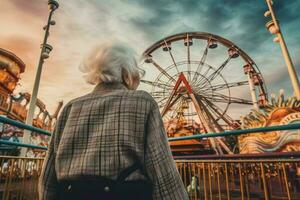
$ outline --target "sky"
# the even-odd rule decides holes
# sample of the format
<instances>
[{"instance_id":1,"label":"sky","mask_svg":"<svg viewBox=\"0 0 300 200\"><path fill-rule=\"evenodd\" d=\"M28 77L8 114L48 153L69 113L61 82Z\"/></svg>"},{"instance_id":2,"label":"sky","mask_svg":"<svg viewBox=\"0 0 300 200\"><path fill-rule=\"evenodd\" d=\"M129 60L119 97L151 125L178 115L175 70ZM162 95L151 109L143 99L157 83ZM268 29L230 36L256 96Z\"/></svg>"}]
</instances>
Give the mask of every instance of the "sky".
<instances>
[{"instance_id":1,"label":"sky","mask_svg":"<svg viewBox=\"0 0 300 200\"><path fill-rule=\"evenodd\" d=\"M93 86L86 84L78 67L82 59L93 45L114 39L128 43L140 54L157 41L170 35L183 32L206 32L221 36L231 41L246 52L255 62L263 75L269 94L278 94L280 89L284 89L286 96L292 96L292 88L286 67L278 44L272 42L273 36L265 29L265 23L269 20L262 15L268 9L264 0L146 0L76 0L68 1L59 0L60 6L55 12L53 18L57 24L51 27L48 43L54 48L44 64L38 97L46 104L50 113L54 112L58 102L62 100L66 103L73 98L83 95L91 91ZM0 47L13 52L26 63L25 73L21 74L21 80L15 92L31 92L40 51L39 47L44 36L43 27L46 22L48 14L47 0L0 0ZM300 70L300 17L299 13L300 7L300 0L274 0L274 7L278 18L299 78ZM151 74L153 69L148 69L146 73ZM140 89L147 89L142 84ZM241 75L236 72L236 76Z\"/></svg>"}]
</instances>

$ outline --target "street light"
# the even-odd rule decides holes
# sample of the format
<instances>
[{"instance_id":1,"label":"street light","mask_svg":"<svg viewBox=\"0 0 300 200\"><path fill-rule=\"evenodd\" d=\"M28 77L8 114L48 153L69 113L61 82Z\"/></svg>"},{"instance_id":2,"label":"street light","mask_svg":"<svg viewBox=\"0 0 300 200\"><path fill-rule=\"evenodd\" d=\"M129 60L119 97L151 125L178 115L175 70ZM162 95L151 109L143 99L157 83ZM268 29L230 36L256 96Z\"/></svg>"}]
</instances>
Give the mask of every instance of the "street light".
<instances>
[{"instance_id":1,"label":"street light","mask_svg":"<svg viewBox=\"0 0 300 200\"><path fill-rule=\"evenodd\" d=\"M48 2L49 10L52 11L56 10L59 6L59 3L55 0L49 0Z\"/></svg>"},{"instance_id":2,"label":"street light","mask_svg":"<svg viewBox=\"0 0 300 200\"><path fill-rule=\"evenodd\" d=\"M49 14L47 23L43 28L45 31L43 42L41 45L41 49L39 61L36 74L33 90L31 95L29 108L26 119L26 124L28 125L32 125L37 99L37 97L39 86L43 64L45 59L49 58L49 55L52 49L53 49L51 45L47 44L47 40L49 35L49 30L51 25L55 25L55 21L51 19L54 12L59 6L59 3L55 0L49 0L48 3L49 10ZM23 143L29 143L30 141L30 131L25 131L23 135ZM21 151L21 156L26 156L26 150L24 147Z\"/></svg>"},{"instance_id":3,"label":"street light","mask_svg":"<svg viewBox=\"0 0 300 200\"><path fill-rule=\"evenodd\" d=\"M272 20L266 23L266 27L270 32L272 34L277 36L273 39L273 42L278 43L280 44L283 55L288 69L288 71L296 97L300 100L300 90L298 77L294 67L290 56L284 39L282 33L280 29L279 22L276 18L275 13L272 6L273 6L273 1L271 0L266 0L267 6L268 4L268 9L264 14L265 18L271 16Z\"/></svg>"},{"instance_id":4,"label":"street light","mask_svg":"<svg viewBox=\"0 0 300 200\"><path fill-rule=\"evenodd\" d=\"M41 48L44 48L44 51L41 56L42 56L43 59L45 59L49 58L49 55L51 51L53 48L51 45L47 44L46 43L43 47L41 44Z\"/></svg>"}]
</instances>

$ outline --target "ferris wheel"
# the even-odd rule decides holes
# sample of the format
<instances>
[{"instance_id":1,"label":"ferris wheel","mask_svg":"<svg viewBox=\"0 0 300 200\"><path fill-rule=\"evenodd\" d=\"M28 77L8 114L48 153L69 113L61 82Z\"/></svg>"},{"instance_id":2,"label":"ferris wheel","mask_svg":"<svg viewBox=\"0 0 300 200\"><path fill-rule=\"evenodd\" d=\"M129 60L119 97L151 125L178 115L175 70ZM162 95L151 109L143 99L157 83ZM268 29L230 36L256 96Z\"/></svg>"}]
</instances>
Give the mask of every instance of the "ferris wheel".
<instances>
[{"instance_id":1,"label":"ferris wheel","mask_svg":"<svg viewBox=\"0 0 300 200\"><path fill-rule=\"evenodd\" d=\"M262 75L253 60L241 49L229 40L213 34L200 32L188 32L174 35L165 38L157 42L148 48L143 54L142 68L147 72L148 76L141 81L146 87L150 87L151 93L156 100L161 110L161 113L165 122L175 119L185 119L185 121L192 121L199 124L200 128L197 134L213 133L233 129L237 129L240 125L237 119L241 109L249 111L252 108L257 109L267 104L267 90ZM209 139L212 148L219 154L232 152L224 140L220 138Z\"/></svg>"}]
</instances>

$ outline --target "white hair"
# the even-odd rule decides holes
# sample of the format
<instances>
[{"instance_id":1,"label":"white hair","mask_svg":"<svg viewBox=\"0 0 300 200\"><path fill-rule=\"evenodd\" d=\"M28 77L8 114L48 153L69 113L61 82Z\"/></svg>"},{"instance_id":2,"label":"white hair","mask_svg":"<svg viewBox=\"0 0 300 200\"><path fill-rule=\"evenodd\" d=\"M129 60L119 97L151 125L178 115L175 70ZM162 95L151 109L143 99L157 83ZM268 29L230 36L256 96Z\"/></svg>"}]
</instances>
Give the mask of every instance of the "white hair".
<instances>
[{"instance_id":1,"label":"white hair","mask_svg":"<svg viewBox=\"0 0 300 200\"><path fill-rule=\"evenodd\" d=\"M85 58L79 67L81 72L85 73L84 77L87 83L95 85L101 83L110 83L119 82L124 83L124 74L126 75L127 79L125 84L130 86L133 82L134 77L139 77L139 70L136 59L136 54L134 50L125 44L121 43L111 42L96 46Z\"/></svg>"}]
</instances>

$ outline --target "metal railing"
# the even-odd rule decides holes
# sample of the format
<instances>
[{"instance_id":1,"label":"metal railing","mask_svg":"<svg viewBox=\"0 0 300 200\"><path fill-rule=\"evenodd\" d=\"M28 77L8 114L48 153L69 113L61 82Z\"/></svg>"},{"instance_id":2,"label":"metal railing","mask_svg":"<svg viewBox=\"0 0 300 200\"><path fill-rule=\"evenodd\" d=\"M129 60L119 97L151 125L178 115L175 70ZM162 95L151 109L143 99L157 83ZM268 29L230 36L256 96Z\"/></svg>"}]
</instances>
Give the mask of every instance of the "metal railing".
<instances>
[{"instance_id":1,"label":"metal railing","mask_svg":"<svg viewBox=\"0 0 300 200\"><path fill-rule=\"evenodd\" d=\"M21 122L16 121L8 118L6 117L0 116L0 123L7 124L18 127L19 128L27 130L40 134L48 136L51 136L51 133L48 131L32 126L30 126ZM47 150L47 147L42 146L38 146L30 144L26 144L15 142L8 141L6 140L0 139L0 144L10 145L15 146L29 148L36 149Z\"/></svg>"},{"instance_id":2,"label":"metal railing","mask_svg":"<svg viewBox=\"0 0 300 200\"><path fill-rule=\"evenodd\" d=\"M300 123L293 123L295 124L282 125L263 127L253 128L249 129L235 130L227 131L216 133L211 133L201 134L189 136L185 136L179 137L169 138L169 141L176 141L194 139L199 139L215 137L235 136L246 134L250 134L248 133L254 134L264 132L278 131L285 130L291 130L300 129Z\"/></svg>"},{"instance_id":3,"label":"metal railing","mask_svg":"<svg viewBox=\"0 0 300 200\"><path fill-rule=\"evenodd\" d=\"M38 181L39 176L41 172L43 162L43 158L26 158L6 156L0 156L0 199L5 200L33 200L38 199L37 187Z\"/></svg>"},{"instance_id":4,"label":"metal railing","mask_svg":"<svg viewBox=\"0 0 300 200\"><path fill-rule=\"evenodd\" d=\"M0 200L33 200L38 199L38 195L37 191L38 181L41 171L43 162L43 158L30 158L7 156L0 155ZM0 122L5 124L9 124L13 126L23 129L29 130L36 133L51 136L51 133L42 129L27 125L23 123L1 116L0 117ZM15 146L20 147L30 148L34 149L47 150L47 147L8 141L6 140L0 139L0 144Z\"/></svg>"},{"instance_id":5,"label":"metal railing","mask_svg":"<svg viewBox=\"0 0 300 200\"><path fill-rule=\"evenodd\" d=\"M300 165L300 159L291 157L283 159L273 156L273 158L263 159L265 158L257 158L247 159L240 157L240 159L219 160L217 159L189 160L178 160L176 164L183 181L188 191L190 198L194 200L198 199L209 200L215 199L222 200L220 199L233 200L238 199L245 200L254 199L277 200L281 199L283 200L300 199L300 179L297 175Z\"/></svg>"},{"instance_id":6,"label":"metal railing","mask_svg":"<svg viewBox=\"0 0 300 200\"><path fill-rule=\"evenodd\" d=\"M190 160L180 158L176 160L176 165L189 194L190 199L196 200L201 199L205 200L222 199L233 200L240 199L244 200L265 199L269 200L274 199L290 199L288 200L300 199L300 188L299 184L300 164L300 153L291 153L289 154L273 154L267 157L263 154L253 156L251 155L228 155L220 157L214 156L190 157ZM43 159L39 158L28 158L0 156L0 199L6 200L15 199L37 199L37 183L42 167ZM254 129L228 131L221 133L214 133L176 138L170 138L170 141L216 137L245 134L278 130L283 130L300 129L300 124L289 124L291 125L258 128ZM42 134L51 135L49 132L17 122L0 116L0 122L6 123ZM45 147L36 146L28 144L10 142L10 145L46 150ZM0 139L0 143L5 143Z\"/></svg>"}]
</instances>

